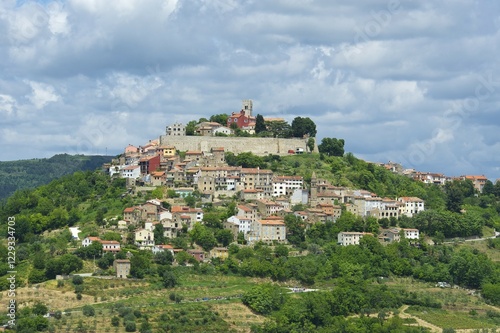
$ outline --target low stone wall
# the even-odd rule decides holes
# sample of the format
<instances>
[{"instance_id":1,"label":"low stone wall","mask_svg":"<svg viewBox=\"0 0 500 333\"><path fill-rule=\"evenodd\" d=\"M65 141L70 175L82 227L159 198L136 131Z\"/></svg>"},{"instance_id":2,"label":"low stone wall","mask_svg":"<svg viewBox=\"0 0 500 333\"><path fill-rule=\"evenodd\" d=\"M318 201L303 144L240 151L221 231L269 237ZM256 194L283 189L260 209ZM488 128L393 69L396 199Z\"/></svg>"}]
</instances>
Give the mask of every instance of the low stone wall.
<instances>
[{"instance_id":1,"label":"low stone wall","mask_svg":"<svg viewBox=\"0 0 500 333\"><path fill-rule=\"evenodd\" d=\"M192 136L170 136L162 135L160 138L160 145L171 145L175 146L177 150L184 151L190 150L203 151L210 151L211 148L220 147L224 147L225 151L230 151L236 154L244 152L251 152L256 155L265 156L270 154L287 155L289 150L296 151L297 148L301 148L304 152L308 152L307 143L307 139L293 138L289 139L281 138L226 137Z\"/></svg>"}]
</instances>

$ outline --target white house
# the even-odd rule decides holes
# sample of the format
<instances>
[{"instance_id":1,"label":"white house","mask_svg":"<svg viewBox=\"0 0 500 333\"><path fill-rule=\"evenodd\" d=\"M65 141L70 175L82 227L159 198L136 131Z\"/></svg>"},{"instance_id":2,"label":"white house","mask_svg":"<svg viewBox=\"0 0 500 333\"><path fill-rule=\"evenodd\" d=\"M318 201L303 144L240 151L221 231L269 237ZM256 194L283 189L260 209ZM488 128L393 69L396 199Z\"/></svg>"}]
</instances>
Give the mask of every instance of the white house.
<instances>
[{"instance_id":1,"label":"white house","mask_svg":"<svg viewBox=\"0 0 500 333\"><path fill-rule=\"evenodd\" d=\"M231 217L227 219L227 221L234 224L238 226L238 232L248 233L250 231L252 223L252 219L244 216L231 216Z\"/></svg>"},{"instance_id":2,"label":"white house","mask_svg":"<svg viewBox=\"0 0 500 333\"><path fill-rule=\"evenodd\" d=\"M340 232L338 235L338 244L343 246L352 245L359 245L360 240L366 235L372 235L371 233L355 232Z\"/></svg>"},{"instance_id":3,"label":"white house","mask_svg":"<svg viewBox=\"0 0 500 333\"><path fill-rule=\"evenodd\" d=\"M114 253L120 252L121 249L120 244L118 241L109 241L101 240L100 243L102 244L103 248L103 252L105 253L109 252Z\"/></svg>"},{"instance_id":4,"label":"white house","mask_svg":"<svg viewBox=\"0 0 500 333\"><path fill-rule=\"evenodd\" d=\"M140 170L141 172L140 167L139 165L129 165L131 166L127 166L122 169L121 170L121 176L124 178L130 178L135 179L141 176Z\"/></svg>"},{"instance_id":5,"label":"white house","mask_svg":"<svg viewBox=\"0 0 500 333\"><path fill-rule=\"evenodd\" d=\"M401 210L400 214L403 215L407 215L405 216L411 217L420 212L425 210L424 202L425 201L417 197L402 197L397 200L404 204L405 205L401 206Z\"/></svg>"},{"instance_id":6,"label":"white house","mask_svg":"<svg viewBox=\"0 0 500 333\"><path fill-rule=\"evenodd\" d=\"M220 126L212 130L213 135L216 136L218 134L222 134L229 135L233 134L233 130L229 128L224 126Z\"/></svg>"},{"instance_id":7,"label":"white house","mask_svg":"<svg viewBox=\"0 0 500 333\"><path fill-rule=\"evenodd\" d=\"M174 250L172 245L168 245L169 244L165 245L156 245L152 247L152 250L153 254L164 253L162 252L167 251L171 252L172 255L174 255Z\"/></svg>"},{"instance_id":8,"label":"white house","mask_svg":"<svg viewBox=\"0 0 500 333\"><path fill-rule=\"evenodd\" d=\"M82 246L85 247L86 247L90 245L95 241L100 241L100 238L98 237L89 237L91 236L84 238L82 242Z\"/></svg>"},{"instance_id":9,"label":"white house","mask_svg":"<svg viewBox=\"0 0 500 333\"><path fill-rule=\"evenodd\" d=\"M278 176L273 179L273 196L287 196L292 195L294 191L298 189L302 189L303 185L303 177L299 176Z\"/></svg>"},{"instance_id":10,"label":"white house","mask_svg":"<svg viewBox=\"0 0 500 333\"><path fill-rule=\"evenodd\" d=\"M286 242L286 226L283 220L275 219L268 219L264 220L256 220L252 225L251 231L247 234L245 236L248 242L252 243L260 241L267 242Z\"/></svg>"},{"instance_id":11,"label":"white house","mask_svg":"<svg viewBox=\"0 0 500 333\"><path fill-rule=\"evenodd\" d=\"M144 229L140 229L135 232L135 244L142 250L147 249L151 249L152 246L154 246L154 233L151 231Z\"/></svg>"}]
</instances>

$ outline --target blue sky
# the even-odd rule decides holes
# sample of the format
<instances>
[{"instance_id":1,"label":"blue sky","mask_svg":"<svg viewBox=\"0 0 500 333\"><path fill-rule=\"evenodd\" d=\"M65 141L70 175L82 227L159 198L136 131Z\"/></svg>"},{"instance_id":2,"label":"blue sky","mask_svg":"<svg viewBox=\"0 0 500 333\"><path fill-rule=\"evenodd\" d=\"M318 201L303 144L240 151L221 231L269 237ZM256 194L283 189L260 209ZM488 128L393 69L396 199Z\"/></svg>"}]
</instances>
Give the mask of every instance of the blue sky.
<instances>
[{"instance_id":1,"label":"blue sky","mask_svg":"<svg viewBox=\"0 0 500 333\"><path fill-rule=\"evenodd\" d=\"M500 28L500 4L496 1L445 0L424 2L403 0L301 0L241 0L141 0L103 1L99 0L33 1L4 0L0 4L0 141L5 148L0 151L0 160L49 157L56 153L117 154L129 143L140 145L164 133L165 126L175 121L185 122L218 113L229 113L240 109L242 99L253 99L255 113L292 120L296 116L311 117L318 125L318 138L333 137L346 139L346 150L369 161L395 161L422 171L442 172L449 175L482 174L493 180L500 177L500 72L499 68Z\"/></svg>"}]
</instances>

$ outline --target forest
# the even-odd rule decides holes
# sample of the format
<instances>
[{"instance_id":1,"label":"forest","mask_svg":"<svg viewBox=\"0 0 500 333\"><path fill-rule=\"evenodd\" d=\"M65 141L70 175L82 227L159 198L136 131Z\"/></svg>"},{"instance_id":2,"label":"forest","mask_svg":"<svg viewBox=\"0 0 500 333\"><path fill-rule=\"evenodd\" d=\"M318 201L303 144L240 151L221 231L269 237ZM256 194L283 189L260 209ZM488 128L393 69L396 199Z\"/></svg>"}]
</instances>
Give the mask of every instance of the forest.
<instances>
[{"instance_id":1,"label":"forest","mask_svg":"<svg viewBox=\"0 0 500 333\"><path fill-rule=\"evenodd\" d=\"M0 162L0 201L7 198L17 190L24 189L31 189L47 183L62 176L79 171L94 170L103 164L111 161L112 156L91 156L77 155L59 154L49 158L36 159Z\"/></svg>"}]
</instances>

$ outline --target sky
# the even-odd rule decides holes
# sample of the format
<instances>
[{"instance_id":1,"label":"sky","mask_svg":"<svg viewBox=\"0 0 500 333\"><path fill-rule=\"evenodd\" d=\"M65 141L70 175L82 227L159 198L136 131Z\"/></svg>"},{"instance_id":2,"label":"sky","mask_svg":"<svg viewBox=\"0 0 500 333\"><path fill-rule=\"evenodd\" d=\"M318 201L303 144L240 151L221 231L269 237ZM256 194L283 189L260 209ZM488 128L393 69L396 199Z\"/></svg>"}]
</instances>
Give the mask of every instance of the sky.
<instances>
[{"instance_id":1,"label":"sky","mask_svg":"<svg viewBox=\"0 0 500 333\"><path fill-rule=\"evenodd\" d=\"M496 0L356 0L126 0L104 1L100 0L30 1L1 0L0 5L0 142L0 161L48 157L58 153L119 155L128 144L141 145L164 134L166 125L240 110L242 99L253 99L254 114L291 120L298 116L311 118L317 125L317 138L332 137L345 139L345 150L372 162L398 162L409 168L455 176L466 174L483 174L493 181L500 177L500 2Z\"/></svg>"}]
</instances>

